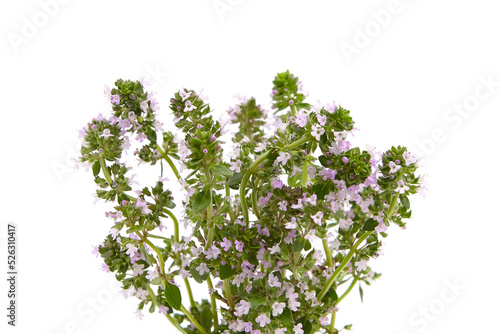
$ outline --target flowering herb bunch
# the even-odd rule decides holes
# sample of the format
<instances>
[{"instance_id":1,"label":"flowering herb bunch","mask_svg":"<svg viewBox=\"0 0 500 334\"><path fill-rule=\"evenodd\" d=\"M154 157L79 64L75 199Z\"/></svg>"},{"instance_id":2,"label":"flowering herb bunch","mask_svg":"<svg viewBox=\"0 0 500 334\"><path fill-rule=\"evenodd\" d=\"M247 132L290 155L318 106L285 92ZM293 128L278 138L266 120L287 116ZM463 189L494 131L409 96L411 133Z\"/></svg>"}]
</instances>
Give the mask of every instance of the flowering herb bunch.
<instances>
[{"instance_id":1,"label":"flowering herb bunch","mask_svg":"<svg viewBox=\"0 0 500 334\"><path fill-rule=\"evenodd\" d=\"M99 198L113 203L113 209L105 214L115 223L97 250L104 261L103 270L113 272L122 285L125 297L134 296L139 299L137 316L142 318L144 308L161 313L182 333L221 333L282 334L337 333L351 325L336 330L335 319L341 302L357 284L362 297L362 284L369 285L380 276L368 266L369 260L378 256L389 226L395 224L403 228L411 214L409 196L423 189L421 178L416 175L418 159L404 147L393 147L384 152L354 147L348 138L355 128L349 110L334 104L312 106L305 102L307 95L299 79L287 71L274 77L272 93L272 113L264 109L252 98L242 98L219 122L213 119L206 97L192 90L181 89L170 99L170 106L178 132L164 131L156 115L159 108L153 93L145 91L143 82L118 80L114 88L107 90L113 111L110 117L99 115L80 131L83 140L80 161L92 169ZM155 184L132 191L134 181L124 160L134 139L142 147L132 152L142 163L153 165L160 177ZM224 155L222 138L228 127L237 125L231 154ZM180 188L173 197L163 173L166 168ZM208 288L206 298L194 298L192 284L202 284ZM182 219L177 219L174 207L182 207Z\"/></svg>"}]
</instances>

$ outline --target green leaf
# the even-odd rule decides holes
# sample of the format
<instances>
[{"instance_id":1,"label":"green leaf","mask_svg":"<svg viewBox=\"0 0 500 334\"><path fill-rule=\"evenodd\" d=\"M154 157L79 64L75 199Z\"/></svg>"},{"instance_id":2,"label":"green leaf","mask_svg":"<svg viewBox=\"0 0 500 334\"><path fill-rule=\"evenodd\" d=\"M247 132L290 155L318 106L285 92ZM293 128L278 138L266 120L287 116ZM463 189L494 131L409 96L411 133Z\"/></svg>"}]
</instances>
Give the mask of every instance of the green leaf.
<instances>
[{"instance_id":1,"label":"green leaf","mask_svg":"<svg viewBox=\"0 0 500 334\"><path fill-rule=\"evenodd\" d=\"M324 296L325 303L327 301L331 301L334 305L338 300L338 296L335 289L334 288L330 288L326 294Z\"/></svg>"},{"instance_id":2,"label":"green leaf","mask_svg":"<svg viewBox=\"0 0 500 334\"><path fill-rule=\"evenodd\" d=\"M375 228L380 224L372 218L371 218L367 220L363 226L362 230L367 231L374 231L375 229Z\"/></svg>"},{"instance_id":3,"label":"green leaf","mask_svg":"<svg viewBox=\"0 0 500 334\"><path fill-rule=\"evenodd\" d=\"M208 278L209 273L204 273L204 275L200 275L197 269L195 268L199 266L199 261L192 261L189 266L190 272L192 276L195 280L196 281L201 284L202 283Z\"/></svg>"},{"instance_id":4,"label":"green leaf","mask_svg":"<svg viewBox=\"0 0 500 334\"><path fill-rule=\"evenodd\" d=\"M243 178L243 173L236 173L229 177L229 178L227 182L228 185L231 189L238 190L241 182L242 176Z\"/></svg>"},{"instance_id":5,"label":"green leaf","mask_svg":"<svg viewBox=\"0 0 500 334\"><path fill-rule=\"evenodd\" d=\"M223 280L230 278L236 273L236 270L232 268L232 266L231 265L226 263L226 264L220 266L219 271L220 279Z\"/></svg>"},{"instance_id":6,"label":"green leaf","mask_svg":"<svg viewBox=\"0 0 500 334\"><path fill-rule=\"evenodd\" d=\"M143 230L144 228L144 226L140 225L135 225L126 230L127 235L128 234Z\"/></svg>"},{"instance_id":7,"label":"green leaf","mask_svg":"<svg viewBox=\"0 0 500 334\"><path fill-rule=\"evenodd\" d=\"M192 206L195 213L198 213L205 209L209 206L211 199L211 191L209 190L205 190L200 192L193 198L193 201Z\"/></svg>"},{"instance_id":8,"label":"green leaf","mask_svg":"<svg viewBox=\"0 0 500 334\"><path fill-rule=\"evenodd\" d=\"M205 305L200 315L200 323L203 328L210 332L210 330L212 326L212 316L213 316L209 305Z\"/></svg>"},{"instance_id":9,"label":"green leaf","mask_svg":"<svg viewBox=\"0 0 500 334\"><path fill-rule=\"evenodd\" d=\"M100 163L101 162L97 161L92 165L92 169L94 177L97 177L98 173L99 175L100 169Z\"/></svg>"},{"instance_id":10,"label":"green leaf","mask_svg":"<svg viewBox=\"0 0 500 334\"><path fill-rule=\"evenodd\" d=\"M180 290L177 286L172 284L168 282L166 282L165 290L164 294L166 299L168 303L172 308L176 310L180 310L181 306L181 303L182 299Z\"/></svg>"},{"instance_id":11,"label":"green leaf","mask_svg":"<svg viewBox=\"0 0 500 334\"><path fill-rule=\"evenodd\" d=\"M265 297L253 296L249 298L250 303L252 308L255 308L264 304L267 302L267 298Z\"/></svg>"},{"instance_id":12,"label":"green leaf","mask_svg":"<svg viewBox=\"0 0 500 334\"><path fill-rule=\"evenodd\" d=\"M304 250L305 243L305 239L303 238L296 238L293 244L293 251L296 252L300 252L303 248Z\"/></svg>"},{"instance_id":13,"label":"green leaf","mask_svg":"<svg viewBox=\"0 0 500 334\"><path fill-rule=\"evenodd\" d=\"M303 326L303 328L304 334L310 334L312 330L312 323L310 321L306 321Z\"/></svg>"},{"instance_id":14,"label":"green leaf","mask_svg":"<svg viewBox=\"0 0 500 334\"><path fill-rule=\"evenodd\" d=\"M212 172L226 176L232 176L233 174L226 166L222 165L217 165L219 166L212 166L210 169Z\"/></svg>"},{"instance_id":15,"label":"green leaf","mask_svg":"<svg viewBox=\"0 0 500 334\"><path fill-rule=\"evenodd\" d=\"M302 178L302 173L297 172L292 176L288 175L288 185L291 187L296 187L300 185Z\"/></svg>"},{"instance_id":16,"label":"green leaf","mask_svg":"<svg viewBox=\"0 0 500 334\"><path fill-rule=\"evenodd\" d=\"M151 284L156 285L160 285L161 283L161 278L159 277L154 278L151 282Z\"/></svg>"},{"instance_id":17,"label":"green leaf","mask_svg":"<svg viewBox=\"0 0 500 334\"><path fill-rule=\"evenodd\" d=\"M151 305L149 309L149 313L154 313L155 309L155 307L154 303L151 303Z\"/></svg>"},{"instance_id":18,"label":"green leaf","mask_svg":"<svg viewBox=\"0 0 500 334\"><path fill-rule=\"evenodd\" d=\"M282 314L277 317L277 318L280 322L286 326L287 325L292 325L294 322L292 311L288 308L284 308Z\"/></svg>"},{"instance_id":19,"label":"green leaf","mask_svg":"<svg viewBox=\"0 0 500 334\"><path fill-rule=\"evenodd\" d=\"M363 302L363 290L361 286L361 283L359 286L359 291L362 304Z\"/></svg>"},{"instance_id":20,"label":"green leaf","mask_svg":"<svg viewBox=\"0 0 500 334\"><path fill-rule=\"evenodd\" d=\"M407 196L403 194L401 194L400 193L399 198L402 204L405 208L410 209L410 202Z\"/></svg>"},{"instance_id":21,"label":"green leaf","mask_svg":"<svg viewBox=\"0 0 500 334\"><path fill-rule=\"evenodd\" d=\"M323 200L325 196L326 195L330 193L331 186L330 182L319 182L312 187L313 192L317 195L317 199L319 200Z\"/></svg>"}]
</instances>

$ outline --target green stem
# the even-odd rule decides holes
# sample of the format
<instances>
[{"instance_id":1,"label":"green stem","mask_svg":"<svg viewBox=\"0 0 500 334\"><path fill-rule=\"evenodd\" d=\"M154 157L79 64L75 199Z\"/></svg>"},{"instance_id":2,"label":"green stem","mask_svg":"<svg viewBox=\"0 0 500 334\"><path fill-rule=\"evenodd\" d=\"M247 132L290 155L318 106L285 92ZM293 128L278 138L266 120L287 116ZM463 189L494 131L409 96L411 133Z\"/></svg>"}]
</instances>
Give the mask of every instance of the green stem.
<instances>
[{"instance_id":1,"label":"green stem","mask_svg":"<svg viewBox=\"0 0 500 334\"><path fill-rule=\"evenodd\" d=\"M160 271L162 278L163 281L165 273L164 262L163 257L159 249L138 231L136 233L140 238L143 242L144 242L154 250L158 257L159 262L160 266Z\"/></svg>"},{"instance_id":2,"label":"green stem","mask_svg":"<svg viewBox=\"0 0 500 334\"><path fill-rule=\"evenodd\" d=\"M391 200L390 206L388 212L387 217L388 221L392 216L394 212L397 202L397 201L399 197L399 193L395 195L394 195Z\"/></svg>"},{"instance_id":3,"label":"green stem","mask_svg":"<svg viewBox=\"0 0 500 334\"><path fill-rule=\"evenodd\" d=\"M179 231L179 223L176 217L170 210L164 208L163 212L167 214L173 220L174 224L174 241L178 243L180 242ZM191 306L194 306L195 303L189 281L186 277L184 280L189 297ZM176 253L175 255L176 259L180 259L180 253Z\"/></svg>"},{"instance_id":4,"label":"green stem","mask_svg":"<svg viewBox=\"0 0 500 334\"><path fill-rule=\"evenodd\" d=\"M110 174L108 169L107 168L104 158L100 156L99 159L100 165L103 172L104 176L106 180L109 184L110 187L112 187L113 181Z\"/></svg>"},{"instance_id":5,"label":"green stem","mask_svg":"<svg viewBox=\"0 0 500 334\"><path fill-rule=\"evenodd\" d=\"M181 306L181 310L188 318L197 328L199 330L204 334L208 334L208 333L199 323L191 314L182 304Z\"/></svg>"},{"instance_id":6,"label":"green stem","mask_svg":"<svg viewBox=\"0 0 500 334\"><path fill-rule=\"evenodd\" d=\"M246 202L245 192L247 184L249 180L251 175L259 168L260 164L264 162L271 151L271 149L261 154L254 162L253 162L243 176L241 182L239 192L243 215L246 226L249 226L249 219L248 206ZM288 150L304 144L310 140L310 136L304 136L304 137L291 143L283 148L283 150Z\"/></svg>"},{"instance_id":7,"label":"green stem","mask_svg":"<svg viewBox=\"0 0 500 334\"><path fill-rule=\"evenodd\" d=\"M168 320L172 323L173 326L177 328L177 330L184 334L187 334L187 332L182 328L178 322L167 313L165 316L166 316ZM159 308L160 304L159 306L156 296L149 285L146 285L146 287L148 291L154 305L158 308Z\"/></svg>"},{"instance_id":8,"label":"green stem","mask_svg":"<svg viewBox=\"0 0 500 334\"><path fill-rule=\"evenodd\" d=\"M336 334L335 328L336 312L337 311L332 311L332 316L330 326L330 330L328 331L332 334Z\"/></svg>"},{"instance_id":9,"label":"green stem","mask_svg":"<svg viewBox=\"0 0 500 334\"><path fill-rule=\"evenodd\" d=\"M166 238L164 237L151 234L148 234L149 237L159 239L169 240L169 238Z\"/></svg>"},{"instance_id":10,"label":"green stem","mask_svg":"<svg viewBox=\"0 0 500 334\"><path fill-rule=\"evenodd\" d=\"M161 155L164 160L168 163L175 175L178 180L180 180L180 176L178 171L177 169L168 155L166 154L165 153L160 146L160 145L157 144L157 148Z\"/></svg>"},{"instance_id":11,"label":"green stem","mask_svg":"<svg viewBox=\"0 0 500 334\"><path fill-rule=\"evenodd\" d=\"M321 300L330 288L338 276L347 265L357 251L360 244L374 232L372 231L366 231L353 246L350 251L341 263L334 272L325 285L325 287L323 288L318 296L318 301L322 301Z\"/></svg>"},{"instance_id":12,"label":"green stem","mask_svg":"<svg viewBox=\"0 0 500 334\"><path fill-rule=\"evenodd\" d=\"M210 276L208 276L207 281L207 282L209 289L213 292L210 294L211 302L211 306L213 318L214 327L215 329L218 325L218 315L216 302L214 292L215 292Z\"/></svg>"},{"instance_id":13,"label":"green stem","mask_svg":"<svg viewBox=\"0 0 500 334\"><path fill-rule=\"evenodd\" d=\"M188 278L185 278L184 280L188 294L190 302L191 307L192 307L196 304L195 303L192 292L190 284Z\"/></svg>"},{"instance_id":14,"label":"green stem","mask_svg":"<svg viewBox=\"0 0 500 334\"><path fill-rule=\"evenodd\" d=\"M334 268L331 252L329 249L326 239L323 239L322 241L326 257L328 266L332 268Z\"/></svg>"},{"instance_id":15,"label":"green stem","mask_svg":"<svg viewBox=\"0 0 500 334\"><path fill-rule=\"evenodd\" d=\"M207 241L205 246L205 250L208 250L211 245L212 245L213 241L214 234L213 213L213 202L212 195L210 192L210 202L206 210L207 210L207 218L208 234ZM205 170L205 174L207 178L210 187L209 191L212 192L212 188L211 186L212 180L212 176L210 171L208 167L206 165Z\"/></svg>"},{"instance_id":16,"label":"green stem","mask_svg":"<svg viewBox=\"0 0 500 334\"><path fill-rule=\"evenodd\" d=\"M163 209L163 212L167 214L173 220L174 224L174 241L178 243L179 243L179 223L176 217L171 211L167 209Z\"/></svg>"},{"instance_id":17,"label":"green stem","mask_svg":"<svg viewBox=\"0 0 500 334\"><path fill-rule=\"evenodd\" d=\"M336 303L338 305L352 290L355 285L358 281L359 280L358 277L354 277L354 278L347 290L342 294L339 298Z\"/></svg>"},{"instance_id":18,"label":"green stem","mask_svg":"<svg viewBox=\"0 0 500 334\"><path fill-rule=\"evenodd\" d=\"M257 194L258 183L259 183L257 178L254 182L255 183L253 188L252 191L252 205L254 214L256 215L258 219L261 219L261 215L258 207Z\"/></svg>"},{"instance_id":19,"label":"green stem","mask_svg":"<svg viewBox=\"0 0 500 334\"><path fill-rule=\"evenodd\" d=\"M228 279L224 279L226 280L223 280L224 288L225 293L227 302L231 309L232 310L234 310L235 304L234 306L233 296L232 296Z\"/></svg>"}]
</instances>

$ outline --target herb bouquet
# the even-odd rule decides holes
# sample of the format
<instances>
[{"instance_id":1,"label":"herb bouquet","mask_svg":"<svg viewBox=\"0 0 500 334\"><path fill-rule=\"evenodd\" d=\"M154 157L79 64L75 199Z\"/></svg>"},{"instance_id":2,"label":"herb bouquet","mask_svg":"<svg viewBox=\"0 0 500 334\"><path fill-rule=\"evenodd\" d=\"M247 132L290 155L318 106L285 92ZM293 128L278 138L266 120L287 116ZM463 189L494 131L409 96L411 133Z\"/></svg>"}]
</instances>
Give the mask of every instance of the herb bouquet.
<instances>
[{"instance_id":1,"label":"herb bouquet","mask_svg":"<svg viewBox=\"0 0 500 334\"><path fill-rule=\"evenodd\" d=\"M118 80L115 87L107 90L114 113L108 118L98 115L79 132L83 140L80 161L92 169L98 198L114 203L114 208L105 215L115 221L109 234L98 248L105 271L111 271L122 284L124 296L136 296L139 300L137 316L142 318L144 308L161 313L182 333L223 333L280 334L339 333L334 324L338 306L357 284L369 285L380 276L367 266L370 259L378 256L381 240L392 223L404 228L406 219L411 217L409 197L423 187L416 173L418 160L403 147L393 147L382 154L369 147L365 151L351 145L347 138L355 126L348 110L334 104L312 106L305 102L306 95L298 78L287 72L276 75L272 92L272 116L253 99L240 98L240 103L229 110L224 120L214 121L204 95L184 88L171 97L170 106L180 135L163 129L156 116L159 107L152 93L146 91L142 82ZM134 181L123 158L131 151L132 141L140 146L133 153L143 163L154 165L159 178L155 184L132 191ZM233 137L233 150L227 157L223 156L223 136L231 122L239 126ZM192 284L207 284L206 298L194 298ZM182 207L182 220L174 214L176 204ZM175 196L165 185L176 181ZM173 181L167 181L162 172L168 170Z\"/></svg>"}]
</instances>

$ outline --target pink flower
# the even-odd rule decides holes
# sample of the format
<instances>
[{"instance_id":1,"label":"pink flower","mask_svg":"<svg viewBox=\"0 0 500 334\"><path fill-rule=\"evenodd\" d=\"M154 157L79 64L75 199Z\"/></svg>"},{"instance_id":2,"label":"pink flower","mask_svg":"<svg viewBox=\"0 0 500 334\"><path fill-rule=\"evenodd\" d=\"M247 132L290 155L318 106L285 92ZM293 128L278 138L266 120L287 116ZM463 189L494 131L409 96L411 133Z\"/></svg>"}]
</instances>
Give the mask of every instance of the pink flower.
<instances>
[{"instance_id":1,"label":"pink flower","mask_svg":"<svg viewBox=\"0 0 500 334\"><path fill-rule=\"evenodd\" d=\"M276 287L280 288L281 286L281 284L278 278L271 273L270 273L268 277L268 283L270 287Z\"/></svg>"},{"instance_id":2,"label":"pink flower","mask_svg":"<svg viewBox=\"0 0 500 334\"><path fill-rule=\"evenodd\" d=\"M280 202L279 201L278 205L280 208L280 210L285 211L287 211L287 201L285 200Z\"/></svg>"},{"instance_id":3,"label":"pink flower","mask_svg":"<svg viewBox=\"0 0 500 334\"><path fill-rule=\"evenodd\" d=\"M259 322L260 327L264 327L269 324L271 323L271 321L267 316L265 313L261 313L255 320L258 324Z\"/></svg>"},{"instance_id":4,"label":"pink flower","mask_svg":"<svg viewBox=\"0 0 500 334\"><path fill-rule=\"evenodd\" d=\"M307 123L307 116L304 112L304 109L301 109L296 116L295 123L300 127L304 127Z\"/></svg>"},{"instance_id":5,"label":"pink flower","mask_svg":"<svg viewBox=\"0 0 500 334\"><path fill-rule=\"evenodd\" d=\"M143 133L142 132L138 134L135 138L137 140L142 143L142 142L148 137Z\"/></svg>"},{"instance_id":6,"label":"pink flower","mask_svg":"<svg viewBox=\"0 0 500 334\"><path fill-rule=\"evenodd\" d=\"M276 317L277 316L281 314L282 314L284 307L285 309L286 304L282 302L278 303L279 302L275 302L272 306L272 315Z\"/></svg>"},{"instance_id":7,"label":"pink flower","mask_svg":"<svg viewBox=\"0 0 500 334\"><path fill-rule=\"evenodd\" d=\"M311 217L316 224L321 226L322 224L323 213L324 212L320 211L316 213L316 215L311 216Z\"/></svg>"},{"instance_id":8,"label":"pink flower","mask_svg":"<svg viewBox=\"0 0 500 334\"><path fill-rule=\"evenodd\" d=\"M329 321L328 317L321 317L320 320L321 325L325 326L328 325Z\"/></svg>"},{"instance_id":9,"label":"pink flower","mask_svg":"<svg viewBox=\"0 0 500 334\"><path fill-rule=\"evenodd\" d=\"M335 112L336 108L335 102L333 102L331 106L328 102L327 104L326 109L329 113L331 113Z\"/></svg>"},{"instance_id":10,"label":"pink flower","mask_svg":"<svg viewBox=\"0 0 500 334\"><path fill-rule=\"evenodd\" d=\"M130 243L126 245L127 249L126 254L130 256L131 257L133 257L137 251L139 249L137 248L132 244Z\"/></svg>"},{"instance_id":11,"label":"pink flower","mask_svg":"<svg viewBox=\"0 0 500 334\"><path fill-rule=\"evenodd\" d=\"M278 189L282 189L284 185L282 181L280 179L276 179L278 180L272 181L272 184L273 188Z\"/></svg>"},{"instance_id":12,"label":"pink flower","mask_svg":"<svg viewBox=\"0 0 500 334\"><path fill-rule=\"evenodd\" d=\"M101 270L107 273L111 272L110 271L109 266L105 263L103 263L101 267Z\"/></svg>"},{"instance_id":13,"label":"pink flower","mask_svg":"<svg viewBox=\"0 0 500 334\"><path fill-rule=\"evenodd\" d=\"M390 161L388 167L389 165L390 169L389 173L392 174L398 171L398 170L402 167L398 165L392 161Z\"/></svg>"},{"instance_id":14,"label":"pink flower","mask_svg":"<svg viewBox=\"0 0 500 334\"><path fill-rule=\"evenodd\" d=\"M355 267L356 265L357 270L362 271L366 269L367 267L367 261L363 259L364 260L362 260L355 262Z\"/></svg>"},{"instance_id":15,"label":"pink flower","mask_svg":"<svg viewBox=\"0 0 500 334\"><path fill-rule=\"evenodd\" d=\"M273 165L275 168L278 164L285 165L286 165L287 162L291 157L290 153L286 152L280 152L279 155L274 162Z\"/></svg>"},{"instance_id":16,"label":"pink flower","mask_svg":"<svg viewBox=\"0 0 500 334\"><path fill-rule=\"evenodd\" d=\"M209 273L210 271L205 263L201 263L198 267L195 268L202 277L205 273Z\"/></svg>"},{"instance_id":17,"label":"pink flower","mask_svg":"<svg viewBox=\"0 0 500 334\"><path fill-rule=\"evenodd\" d=\"M302 329L302 324L301 323L297 324L295 327L294 325L293 331L294 329L294 334L302 334L305 332Z\"/></svg>"},{"instance_id":18,"label":"pink flower","mask_svg":"<svg viewBox=\"0 0 500 334\"><path fill-rule=\"evenodd\" d=\"M388 228L387 227L384 222L380 222L378 226L374 229L378 232L383 232L387 231Z\"/></svg>"},{"instance_id":19,"label":"pink flower","mask_svg":"<svg viewBox=\"0 0 500 334\"><path fill-rule=\"evenodd\" d=\"M399 184L395 190L395 191L401 194L404 194L405 192L405 191L409 190L409 187L405 185L403 180L399 180L397 183Z\"/></svg>"},{"instance_id":20,"label":"pink flower","mask_svg":"<svg viewBox=\"0 0 500 334\"><path fill-rule=\"evenodd\" d=\"M137 318L141 319L141 321L144 316L141 311L142 310L137 310L135 313Z\"/></svg>"},{"instance_id":21,"label":"pink flower","mask_svg":"<svg viewBox=\"0 0 500 334\"><path fill-rule=\"evenodd\" d=\"M205 254L207 259L217 259L218 256L221 252L221 250L214 245L212 245L210 249L206 251L204 251L204 255Z\"/></svg>"},{"instance_id":22,"label":"pink flower","mask_svg":"<svg viewBox=\"0 0 500 334\"><path fill-rule=\"evenodd\" d=\"M112 95L111 96L111 103L113 103L117 105L121 104L120 103L120 95L116 94Z\"/></svg>"},{"instance_id":23,"label":"pink flower","mask_svg":"<svg viewBox=\"0 0 500 334\"><path fill-rule=\"evenodd\" d=\"M236 310L235 314L237 317L241 317L243 315L249 314L248 313L251 307L251 305L250 303L243 300L239 300L241 301L235 306L235 310Z\"/></svg>"},{"instance_id":24,"label":"pink flower","mask_svg":"<svg viewBox=\"0 0 500 334\"><path fill-rule=\"evenodd\" d=\"M163 305L160 305L159 308L158 312L161 314L166 315L169 310L169 308Z\"/></svg>"},{"instance_id":25,"label":"pink flower","mask_svg":"<svg viewBox=\"0 0 500 334\"><path fill-rule=\"evenodd\" d=\"M224 252L225 251L227 252L232 245L231 241L229 240L225 237L223 238L223 242L220 242L220 246L224 248Z\"/></svg>"},{"instance_id":26,"label":"pink flower","mask_svg":"<svg viewBox=\"0 0 500 334\"><path fill-rule=\"evenodd\" d=\"M320 136L325 133L325 131L323 127L317 128L314 124L311 129L311 135L318 141L320 140Z\"/></svg>"},{"instance_id":27,"label":"pink flower","mask_svg":"<svg viewBox=\"0 0 500 334\"><path fill-rule=\"evenodd\" d=\"M241 242L237 240L234 241L234 242L236 250L239 250L237 251L242 252L243 250L243 246L244 246L243 242Z\"/></svg>"},{"instance_id":28,"label":"pink flower","mask_svg":"<svg viewBox=\"0 0 500 334\"><path fill-rule=\"evenodd\" d=\"M142 264L138 264L134 263L133 268L133 276L140 276L143 272L144 265Z\"/></svg>"},{"instance_id":29,"label":"pink flower","mask_svg":"<svg viewBox=\"0 0 500 334\"><path fill-rule=\"evenodd\" d=\"M326 122L326 115L317 115L317 119L319 124L322 126L324 126Z\"/></svg>"}]
</instances>

